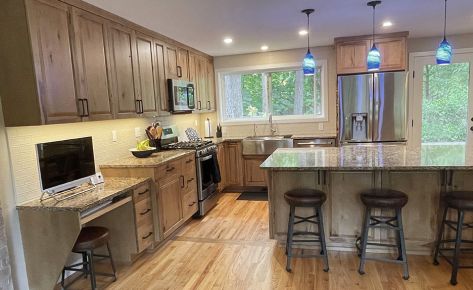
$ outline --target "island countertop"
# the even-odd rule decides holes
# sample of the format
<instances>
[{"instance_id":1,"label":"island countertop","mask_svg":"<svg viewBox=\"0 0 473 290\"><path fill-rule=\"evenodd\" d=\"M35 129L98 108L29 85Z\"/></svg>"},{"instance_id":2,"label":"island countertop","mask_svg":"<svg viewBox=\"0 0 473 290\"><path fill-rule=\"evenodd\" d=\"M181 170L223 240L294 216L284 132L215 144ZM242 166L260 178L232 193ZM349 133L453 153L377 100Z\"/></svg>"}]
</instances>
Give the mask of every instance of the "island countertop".
<instances>
[{"instance_id":1,"label":"island countertop","mask_svg":"<svg viewBox=\"0 0 473 290\"><path fill-rule=\"evenodd\" d=\"M465 155L465 149L463 145L423 145L417 149L411 148L404 145L392 145L371 144L367 145L350 145L339 147L297 148L282 148L278 149L260 165L262 169L277 170L299 171L328 170L346 171L357 170L454 170L469 170L473 169L473 158L467 158Z\"/></svg>"},{"instance_id":2,"label":"island countertop","mask_svg":"<svg viewBox=\"0 0 473 290\"><path fill-rule=\"evenodd\" d=\"M162 164L184 156L190 154L195 154L195 150L180 150L175 150L161 151L153 154L149 157L143 158L139 158L132 156L115 160L99 165L100 168L135 168L139 167L144 168L156 167Z\"/></svg>"}]
</instances>

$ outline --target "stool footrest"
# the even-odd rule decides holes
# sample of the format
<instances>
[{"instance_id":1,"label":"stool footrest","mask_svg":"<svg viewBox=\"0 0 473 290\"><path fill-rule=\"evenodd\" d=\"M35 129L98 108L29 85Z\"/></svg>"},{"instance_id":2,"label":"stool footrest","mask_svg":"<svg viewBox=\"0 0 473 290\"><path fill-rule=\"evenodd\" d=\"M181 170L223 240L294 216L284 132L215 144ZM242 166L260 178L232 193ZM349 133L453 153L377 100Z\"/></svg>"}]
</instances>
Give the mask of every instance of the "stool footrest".
<instances>
[{"instance_id":1,"label":"stool footrest","mask_svg":"<svg viewBox=\"0 0 473 290\"><path fill-rule=\"evenodd\" d=\"M379 246L388 247L398 248L398 245L390 244L380 243L376 243L368 242L367 245L375 246Z\"/></svg>"},{"instance_id":2,"label":"stool footrest","mask_svg":"<svg viewBox=\"0 0 473 290\"><path fill-rule=\"evenodd\" d=\"M406 261L394 259L389 259L370 257L365 257L366 260L370 260L374 261L385 262L391 263L402 264L407 263Z\"/></svg>"},{"instance_id":3,"label":"stool footrest","mask_svg":"<svg viewBox=\"0 0 473 290\"><path fill-rule=\"evenodd\" d=\"M320 236L320 234L315 232L311 232L297 231L298 232L294 232L293 235L309 235L316 236Z\"/></svg>"},{"instance_id":4,"label":"stool footrest","mask_svg":"<svg viewBox=\"0 0 473 290\"><path fill-rule=\"evenodd\" d=\"M321 242L321 240L293 240L292 242L300 243L307 242Z\"/></svg>"}]
</instances>

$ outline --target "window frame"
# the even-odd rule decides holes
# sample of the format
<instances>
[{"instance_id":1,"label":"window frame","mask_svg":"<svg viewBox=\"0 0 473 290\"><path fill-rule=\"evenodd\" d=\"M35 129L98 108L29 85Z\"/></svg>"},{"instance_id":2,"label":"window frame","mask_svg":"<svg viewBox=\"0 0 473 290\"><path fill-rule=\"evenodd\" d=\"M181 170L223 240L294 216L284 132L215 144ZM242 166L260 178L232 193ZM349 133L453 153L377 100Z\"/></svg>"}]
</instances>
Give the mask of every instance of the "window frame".
<instances>
[{"instance_id":1,"label":"window frame","mask_svg":"<svg viewBox=\"0 0 473 290\"><path fill-rule=\"evenodd\" d=\"M260 118L242 118L231 120L224 120L223 116L224 108L224 90L223 85L224 75L234 73L244 74L255 73L268 73L272 72L285 71L293 69L297 70L301 68L301 63L282 63L280 64L236 67L225 69L219 69L215 71L216 76L217 96L218 116L219 120L222 125L242 125L265 124L269 123L269 114ZM327 60L321 59L317 61L317 66L320 67L321 73L321 102L322 114L318 116L311 115L307 116L299 115L273 116L273 122L282 124L285 123L298 123L321 122L328 122L328 75ZM271 101L271 97L268 93L268 105Z\"/></svg>"}]
</instances>

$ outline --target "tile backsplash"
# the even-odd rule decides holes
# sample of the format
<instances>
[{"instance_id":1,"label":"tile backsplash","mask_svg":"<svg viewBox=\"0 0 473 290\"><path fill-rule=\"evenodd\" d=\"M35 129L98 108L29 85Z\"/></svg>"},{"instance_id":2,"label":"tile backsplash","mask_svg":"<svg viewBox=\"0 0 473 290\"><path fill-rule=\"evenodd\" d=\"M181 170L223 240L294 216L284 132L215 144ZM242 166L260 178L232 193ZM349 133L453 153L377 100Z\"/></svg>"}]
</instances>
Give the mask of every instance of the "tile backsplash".
<instances>
[{"instance_id":1,"label":"tile backsplash","mask_svg":"<svg viewBox=\"0 0 473 290\"><path fill-rule=\"evenodd\" d=\"M124 157L129 156L128 149L136 145L137 139L141 140L146 139L144 130L153 120L141 118L131 119L101 121L65 124L21 127L8 127L7 131L17 205L33 199L39 198L41 194L40 180L36 154L35 144L39 143L83 137L92 136L94 148L95 160L97 166L105 162ZM187 127L192 127L200 130L200 116L195 114L183 115L163 117L159 118L163 125L176 124L181 135ZM112 133L113 129L117 134L117 142L112 142ZM135 135L135 128L139 128L142 135L136 139Z\"/></svg>"}]
</instances>

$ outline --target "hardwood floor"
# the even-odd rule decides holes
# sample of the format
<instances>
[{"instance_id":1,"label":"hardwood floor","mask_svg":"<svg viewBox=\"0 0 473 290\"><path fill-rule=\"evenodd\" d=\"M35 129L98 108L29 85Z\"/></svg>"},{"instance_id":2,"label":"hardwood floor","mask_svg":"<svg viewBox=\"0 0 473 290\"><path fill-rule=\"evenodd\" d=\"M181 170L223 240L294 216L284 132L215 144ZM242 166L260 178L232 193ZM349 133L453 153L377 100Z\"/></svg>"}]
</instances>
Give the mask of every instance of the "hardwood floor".
<instances>
[{"instance_id":1,"label":"hardwood floor","mask_svg":"<svg viewBox=\"0 0 473 290\"><path fill-rule=\"evenodd\" d=\"M387 289L458 289L473 289L473 270L461 269L459 273L459 284L454 287L449 284L451 267L443 260L440 266L432 265L430 257L420 256L409 256L410 278L407 282L403 280L400 265L367 261L366 274L361 277L357 271L359 259L354 253L338 252L330 252L330 273L323 272L321 259L293 259L293 273L286 273L284 249L268 238L268 202L235 200L239 194L227 193L220 200L219 204L203 219L192 221L161 249L153 253L146 254L131 266L120 267L117 281L110 284L110 278L98 278L99 289L259 289L308 289L333 290L370 289L374 290ZM89 283L84 279L67 289L89 289Z\"/></svg>"}]
</instances>

